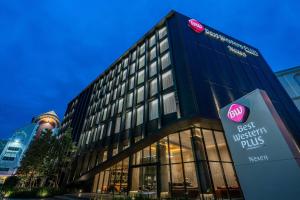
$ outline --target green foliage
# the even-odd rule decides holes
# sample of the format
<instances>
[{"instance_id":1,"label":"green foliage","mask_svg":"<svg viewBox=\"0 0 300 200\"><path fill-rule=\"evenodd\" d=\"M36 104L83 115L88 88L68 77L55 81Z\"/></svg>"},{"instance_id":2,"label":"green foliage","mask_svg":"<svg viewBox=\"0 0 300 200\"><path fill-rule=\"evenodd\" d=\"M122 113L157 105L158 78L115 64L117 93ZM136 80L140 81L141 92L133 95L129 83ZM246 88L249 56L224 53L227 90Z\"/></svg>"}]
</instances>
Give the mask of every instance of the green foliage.
<instances>
[{"instance_id":1,"label":"green foliage","mask_svg":"<svg viewBox=\"0 0 300 200\"><path fill-rule=\"evenodd\" d=\"M5 191L9 191L16 187L20 179L18 178L20 177L15 176L12 176L8 177L5 181L5 182L2 187L2 190Z\"/></svg>"},{"instance_id":2,"label":"green foliage","mask_svg":"<svg viewBox=\"0 0 300 200\"><path fill-rule=\"evenodd\" d=\"M65 191L62 190L45 187L43 187L41 188L23 189L10 190L5 192L4 193L4 197L15 198L42 198L54 196L64 194Z\"/></svg>"}]
</instances>

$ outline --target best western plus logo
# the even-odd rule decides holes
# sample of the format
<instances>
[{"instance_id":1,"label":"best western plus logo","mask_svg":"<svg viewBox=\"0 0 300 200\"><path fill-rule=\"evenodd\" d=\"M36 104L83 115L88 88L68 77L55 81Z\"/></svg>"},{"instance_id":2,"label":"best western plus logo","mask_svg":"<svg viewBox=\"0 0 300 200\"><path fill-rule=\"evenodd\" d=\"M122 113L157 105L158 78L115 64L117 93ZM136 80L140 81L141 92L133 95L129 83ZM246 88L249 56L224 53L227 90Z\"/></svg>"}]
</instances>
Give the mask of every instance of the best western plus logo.
<instances>
[{"instance_id":1,"label":"best western plus logo","mask_svg":"<svg viewBox=\"0 0 300 200\"><path fill-rule=\"evenodd\" d=\"M190 19L188 22L188 26L194 31L197 33L200 33L205 30L204 26L199 22L198 21L194 19Z\"/></svg>"},{"instance_id":2,"label":"best western plus logo","mask_svg":"<svg viewBox=\"0 0 300 200\"><path fill-rule=\"evenodd\" d=\"M245 106L238 104L232 104L229 109L227 113L227 118L232 121L235 122L239 123L241 122L245 122L247 120L249 112L249 109Z\"/></svg>"}]
</instances>

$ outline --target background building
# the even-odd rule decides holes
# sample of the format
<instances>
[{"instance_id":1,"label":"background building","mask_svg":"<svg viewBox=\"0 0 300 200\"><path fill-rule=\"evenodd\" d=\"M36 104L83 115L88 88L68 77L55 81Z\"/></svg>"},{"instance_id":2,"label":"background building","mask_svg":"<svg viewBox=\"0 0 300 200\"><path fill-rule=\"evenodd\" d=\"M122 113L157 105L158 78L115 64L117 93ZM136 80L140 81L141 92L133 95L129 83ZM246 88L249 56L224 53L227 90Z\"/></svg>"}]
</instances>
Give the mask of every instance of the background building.
<instances>
[{"instance_id":1,"label":"background building","mask_svg":"<svg viewBox=\"0 0 300 200\"><path fill-rule=\"evenodd\" d=\"M59 120L57 116L54 111L50 111L39 116L33 119L31 123L23 127L18 129L14 132L12 136L7 142L0 156L0 176L5 177L15 174L20 164L22 157L26 151L31 141L40 134L42 130L47 129L53 130L53 134L57 133L57 129L59 125Z\"/></svg>"},{"instance_id":2,"label":"background building","mask_svg":"<svg viewBox=\"0 0 300 200\"><path fill-rule=\"evenodd\" d=\"M2 151L4 148L7 142L7 140L0 140L0 153L1 155Z\"/></svg>"},{"instance_id":3,"label":"background building","mask_svg":"<svg viewBox=\"0 0 300 200\"><path fill-rule=\"evenodd\" d=\"M299 110L300 110L300 66L297 66L297 67L286 69L275 73L281 83L289 95L292 99Z\"/></svg>"},{"instance_id":4,"label":"background building","mask_svg":"<svg viewBox=\"0 0 300 200\"><path fill-rule=\"evenodd\" d=\"M62 132L69 127L73 128L73 139L80 149L70 171L61 177L62 182L87 191L101 193L126 193L130 195L146 194L152 197L183 197L208 199L225 198L242 198L242 192L238 182L224 135L218 112L225 105L258 88L266 91L280 115L295 138L299 141L300 133L299 115L295 106L258 50L246 44L176 12L171 12L129 49L104 72L68 104L62 127Z\"/></svg>"}]
</instances>

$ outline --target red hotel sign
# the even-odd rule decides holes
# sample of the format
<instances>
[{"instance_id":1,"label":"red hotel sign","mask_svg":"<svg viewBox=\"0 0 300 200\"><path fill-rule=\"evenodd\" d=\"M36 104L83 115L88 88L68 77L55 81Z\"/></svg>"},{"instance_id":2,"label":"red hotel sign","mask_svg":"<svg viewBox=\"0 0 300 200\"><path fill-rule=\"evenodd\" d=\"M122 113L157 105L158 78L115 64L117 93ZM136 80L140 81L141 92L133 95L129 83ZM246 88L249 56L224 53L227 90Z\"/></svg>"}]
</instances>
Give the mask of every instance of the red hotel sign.
<instances>
[{"instance_id":1,"label":"red hotel sign","mask_svg":"<svg viewBox=\"0 0 300 200\"><path fill-rule=\"evenodd\" d=\"M204 31L205 28L204 27L201 23L194 19L190 19L188 22L189 27L197 33L202 33L200 32Z\"/></svg>"}]
</instances>

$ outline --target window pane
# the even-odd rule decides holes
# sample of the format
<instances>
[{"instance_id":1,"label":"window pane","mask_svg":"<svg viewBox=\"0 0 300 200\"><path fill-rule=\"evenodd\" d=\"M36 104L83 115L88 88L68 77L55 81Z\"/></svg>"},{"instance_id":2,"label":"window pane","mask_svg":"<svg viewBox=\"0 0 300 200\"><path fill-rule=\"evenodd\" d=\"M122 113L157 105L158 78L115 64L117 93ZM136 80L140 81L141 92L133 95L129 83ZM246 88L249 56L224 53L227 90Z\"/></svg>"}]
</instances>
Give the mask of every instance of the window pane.
<instances>
[{"instance_id":1,"label":"window pane","mask_svg":"<svg viewBox=\"0 0 300 200\"><path fill-rule=\"evenodd\" d=\"M233 169L232 163L221 163L223 164L224 172L228 186L231 187L238 187L237 179L235 175L235 173Z\"/></svg>"},{"instance_id":2,"label":"window pane","mask_svg":"<svg viewBox=\"0 0 300 200\"><path fill-rule=\"evenodd\" d=\"M229 162L231 161L228 150L225 140L224 135L223 133L218 131L214 131L217 145L219 150L220 155L220 159L223 161L229 161Z\"/></svg>"},{"instance_id":3,"label":"window pane","mask_svg":"<svg viewBox=\"0 0 300 200\"><path fill-rule=\"evenodd\" d=\"M126 79L127 75L127 69L123 71L122 77L122 81L124 81Z\"/></svg>"},{"instance_id":4,"label":"window pane","mask_svg":"<svg viewBox=\"0 0 300 200\"><path fill-rule=\"evenodd\" d=\"M211 173L212 177L215 190L218 190L220 188L226 188L225 181L224 183L223 175L220 163L218 162L209 162Z\"/></svg>"},{"instance_id":5,"label":"window pane","mask_svg":"<svg viewBox=\"0 0 300 200\"><path fill-rule=\"evenodd\" d=\"M171 172L172 178L172 187L173 191L175 190L179 187L183 188L181 187L185 186L183 185L184 181L183 176L182 164L181 163L179 164L172 164L171 166L172 174ZM183 193L182 195L184 195Z\"/></svg>"},{"instance_id":6,"label":"window pane","mask_svg":"<svg viewBox=\"0 0 300 200\"><path fill-rule=\"evenodd\" d=\"M171 113L176 112L176 104L174 92L170 93L163 95L163 100L164 114L168 114Z\"/></svg>"},{"instance_id":7,"label":"window pane","mask_svg":"<svg viewBox=\"0 0 300 200\"><path fill-rule=\"evenodd\" d=\"M196 188L198 187L197 178L196 174L194 173L196 172L195 167L195 163L193 162L189 163L184 163L185 176L185 180L187 187L187 188L194 187L192 188Z\"/></svg>"},{"instance_id":8,"label":"window pane","mask_svg":"<svg viewBox=\"0 0 300 200\"><path fill-rule=\"evenodd\" d=\"M156 78L150 82L150 96L152 96L156 94L157 94L158 90L157 92L157 79Z\"/></svg>"},{"instance_id":9,"label":"window pane","mask_svg":"<svg viewBox=\"0 0 300 200\"><path fill-rule=\"evenodd\" d=\"M155 35L155 34L150 38L149 45L151 48L154 44L155 45L156 40Z\"/></svg>"},{"instance_id":10,"label":"window pane","mask_svg":"<svg viewBox=\"0 0 300 200\"><path fill-rule=\"evenodd\" d=\"M143 68L145 65L145 55L144 55L140 58L139 59L139 69Z\"/></svg>"},{"instance_id":11,"label":"window pane","mask_svg":"<svg viewBox=\"0 0 300 200\"><path fill-rule=\"evenodd\" d=\"M129 90L134 88L134 82L135 78L133 77L131 77L129 83Z\"/></svg>"},{"instance_id":12,"label":"window pane","mask_svg":"<svg viewBox=\"0 0 300 200\"><path fill-rule=\"evenodd\" d=\"M115 133L119 133L120 132L121 118L122 117L117 117L116 122L115 129Z\"/></svg>"},{"instance_id":13,"label":"window pane","mask_svg":"<svg viewBox=\"0 0 300 200\"><path fill-rule=\"evenodd\" d=\"M180 132L180 136L182 149L183 161L186 162L190 161L194 161L193 150L192 152L191 134L190 130L187 130L183 132Z\"/></svg>"},{"instance_id":14,"label":"window pane","mask_svg":"<svg viewBox=\"0 0 300 200\"><path fill-rule=\"evenodd\" d=\"M137 113L136 124L137 126L143 123L143 119L144 107L142 106L137 109Z\"/></svg>"},{"instance_id":15,"label":"window pane","mask_svg":"<svg viewBox=\"0 0 300 200\"><path fill-rule=\"evenodd\" d=\"M159 117L158 108L158 101L157 99L152 101L149 103L149 120L151 120L155 119Z\"/></svg>"},{"instance_id":16,"label":"window pane","mask_svg":"<svg viewBox=\"0 0 300 200\"><path fill-rule=\"evenodd\" d=\"M131 76L134 72L135 74L136 64L135 62L131 64L130 67L130 74Z\"/></svg>"},{"instance_id":17,"label":"window pane","mask_svg":"<svg viewBox=\"0 0 300 200\"><path fill-rule=\"evenodd\" d=\"M137 103L139 103L143 101L144 99L144 86L143 86L139 88L138 87L137 94Z\"/></svg>"},{"instance_id":18,"label":"window pane","mask_svg":"<svg viewBox=\"0 0 300 200\"><path fill-rule=\"evenodd\" d=\"M135 50L132 54L132 58L131 56L132 61L136 59L136 52Z\"/></svg>"},{"instance_id":19,"label":"window pane","mask_svg":"<svg viewBox=\"0 0 300 200\"><path fill-rule=\"evenodd\" d=\"M140 55L142 55L145 51L145 43L141 45L140 48Z\"/></svg>"},{"instance_id":20,"label":"window pane","mask_svg":"<svg viewBox=\"0 0 300 200\"><path fill-rule=\"evenodd\" d=\"M155 47L151 49L150 54L150 61L154 59L156 56L156 47Z\"/></svg>"},{"instance_id":21,"label":"window pane","mask_svg":"<svg viewBox=\"0 0 300 200\"><path fill-rule=\"evenodd\" d=\"M162 139L159 144L160 149L159 153L160 151L160 158L161 164L168 164L169 162L169 153L168 138L166 137Z\"/></svg>"},{"instance_id":22,"label":"window pane","mask_svg":"<svg viewBox=\"0 0 300 200\"><path fill-rule=\"evenodd\" d=\"M150 64L149 73L149 75L150 77L154 76L157 72L157 61L154 61L154 62Z\"/></svg>"},{"instance_id":23,"label":"window pane","mask_svg":"<svg viewBox=\"0 0 300 200\"><path fill-rule=\"evenodd\" d=\"M161 64L162 70L169 66L171 63L170 56L169 52L167 53L161 57Z\"/></svg>"},{"instance_id":24,"label":"window pane","mask_svg":"<svg viewBox=\"0 0 300 200\"><path fill-rule=\"evenodd\" d=\"M164 27L160 29L159 32L159 37L160 39L164 37L166 34L167 36L167 29L168 28Z\"/></svg>"},{"instance_id":25,"label":"window pane","mask_svg":"<svg viewBox=\"0 0 300 200\"><path fill-rule=\"evenodd\" d=\"M219 160L216 147L214 141L212 133L212 131L208 130L204 130L203 128L203 133L206 149L208 157L208 160L215 161L219 161Z\"/></svg>"},{"instance_id":26,"label":"window pane","mask_svg":"<svg viewBox=\"0 0 300 200\"><path fill-rule=\"evenodd\" d=\"M127 112L126 115L125 128L126 130L130 128L131 128L131 122L132 112Z\"/></svg>"},{"instance_id":27,"label":"window pane","mask_svg":"<svg viewBox=\"0 0 300 200\"><path fill-rule=\"evenodd\" d=\"M124 101L122 97L120 100L119 98L118 109L118 113L122 112L123 106L123 101Z\"/></svg>"},{"instance_id":28,"label":"window pane","mask_svg":"<svg viewBox=\"0 0 300 200\"><path fill-rule=\"evenodd\" d=\"M171 163L181 163L182 161L181 156L181 152L179 140L179 135L180 134L177 133L169 135L169 143L170 153Z\"/></svg>"},{"instance_id":29,"label":"window pane","mask_svg":"<svg viewBox=\"0 0 300 200\"><path fill-rule=\"evenodd\" d=\"M144 69L142 72L141 70L138 74L138 84L142 83L143 81L144 83Z\"/></svg>"},{"instance_id":30,"label":"window pane","mask_svg":"<svg viewBox=\"0 0 300 200\"><path fill-rule=\"evenodd\" d=\"M128 94L127 99L127 107L131 107L133 102L133 92L132 92Z\"/></svg>"},{"instance_id":31,"label":"window pane","mask_svg":"<svg viewBox=\"0 0 300 200\"><path fill-rule=\"evenodd\" d=\"M168 49L169 48L168 39L167 38L165 39L161 42L160 43L160 53L162 53Z\"/></svg>"},{"instance_id":32,"label":"window pane","mask_svg":"<svg viewBox=\"0 0 300 200\"><path fill-rule=\"evenodd\" d=\"M107 136L110 136L111 132L112 122L111 120L108 125Z\"/></svg>"},{"instance_id":33,"label":"window pane","mask_svg":"<svg viewBox=\"0 0 300 200\"><path fill-rule=\"evenodd\" d=\"M166 89L172 86L173 84L173 80L172 71L170 70L168 71L163 74L162 75L162 81L163 89Z\"/></svg>"}]
</instances>

